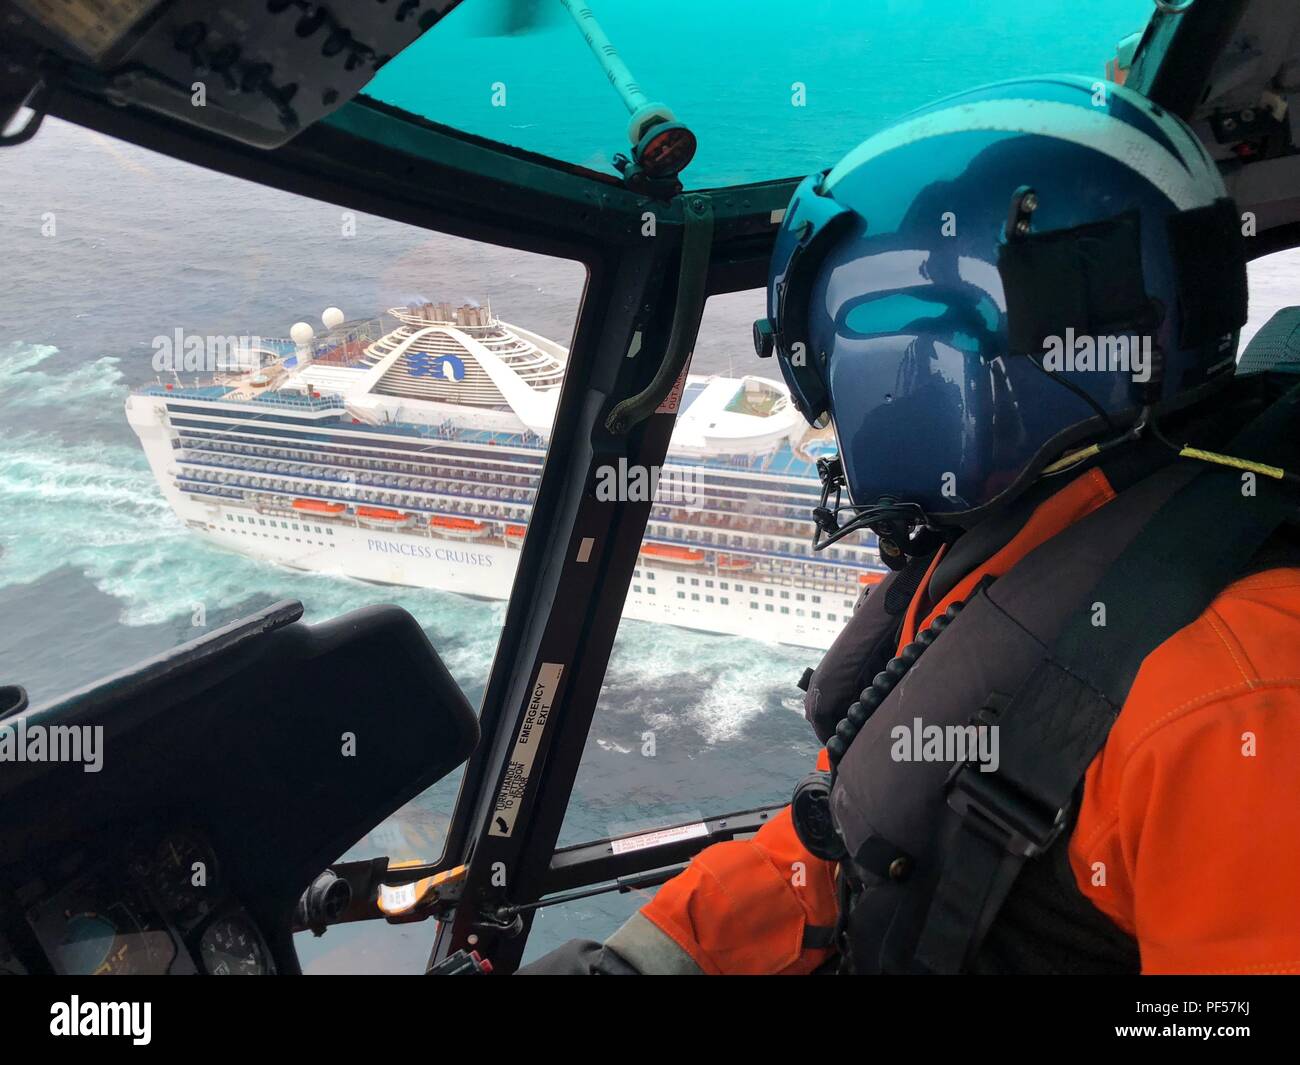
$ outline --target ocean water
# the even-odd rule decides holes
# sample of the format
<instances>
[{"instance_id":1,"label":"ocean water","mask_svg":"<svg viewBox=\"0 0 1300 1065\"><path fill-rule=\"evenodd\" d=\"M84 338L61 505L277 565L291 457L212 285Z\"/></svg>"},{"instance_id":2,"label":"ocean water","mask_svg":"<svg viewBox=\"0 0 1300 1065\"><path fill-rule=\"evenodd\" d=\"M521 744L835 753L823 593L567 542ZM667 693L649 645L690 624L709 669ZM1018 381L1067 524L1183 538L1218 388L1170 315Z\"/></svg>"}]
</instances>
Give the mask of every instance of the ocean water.
<instances>
[{"instance_id":1,"label":"ocean water","mask_svg":"<svg viewBox=\"0 0 1300 1065\"><path fill-rule=\"evenodd\" d=\"M38 702L197 636L193 615L201 604L211 629L281 597L301 598L312 621L381 601L398 603L416 616L473 703L482 697L503 617L503 604L288 571L208 546L187 533L163 502L122 410L129 388L153 379L151 338L172 333L286 335L291 324L335 304L358 318L411 299L490 300L498 315L565 343L569 338L585 278L579 266L416 230L362 215L346 237L342 210L203 171L51 120L33 142L0 153L0 271L0 656L0 681L24 683ZM801 716L795 680L816 655L802 650L630 622L621 627L561 840L565 843L784 799L811 763L816 745ZM433 927L366 924L299 939L308 972L419 972L432 939ZM450 778L358 842L348 855L435 856L453 804L458 781ZM695 354L696 371L753 371L748 324L762 311L760 293L738 293L710 301ZM645 899L617 894L541 911L530 944L530 957L577 932L600 938ZM1300 302L1300 255L1284 253L1253 265L1250 335L1276 308ZM656 757L641 757L641 735L655 732Z\"/></svg>"}]
</instances>

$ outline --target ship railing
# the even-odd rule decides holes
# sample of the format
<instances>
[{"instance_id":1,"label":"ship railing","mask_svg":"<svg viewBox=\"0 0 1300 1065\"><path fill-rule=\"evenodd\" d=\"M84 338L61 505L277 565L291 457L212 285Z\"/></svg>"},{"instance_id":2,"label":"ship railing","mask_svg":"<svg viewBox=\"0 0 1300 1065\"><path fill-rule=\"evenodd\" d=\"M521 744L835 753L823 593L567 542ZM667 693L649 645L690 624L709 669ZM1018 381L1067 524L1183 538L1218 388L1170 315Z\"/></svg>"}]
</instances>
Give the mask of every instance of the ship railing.
<instances>
[{"instance_id":1,"label":"ship railing","mask_svg":"<svg viewBox=\"0 0 1300 1065\"><path fill-rule=\"evenodd\" d=\"M539 475L532 472L536 464L516 462L513 458L489 459L485 456L465 456L426 452L413 453L378 452L362 449L352 451L332 450L330 444L294 448L279 444L270 447L230 434L238 430L224 431L218 436L204 436L187 426L180 429L181 439L195 442L182 445L192 450L228 454L350 470L375 469L369 462L406 463L423 467L420 473L394 471L395 476L418 477L435 470L458 470L463 466L470 471L486 469L486 462L495 462L501 469L492 469L501 475L526 478L535 486ZM312 455L309 459L284 456L285 452Z\"/></svg>"},{"instance_id":2,"label":"ship railing","mask_svg":"<svg viewBox=\"0 0 1300 1065\"><path fill-rule=\"evenodd\" d=\"M260 469L224 461L212 461L193 457L183 452L177 459L186 465L229 471L239 476L274 478L291 478L311 483L347 484L395 495L451 495L482 499L486 502L495 502L505 505L518 505L535 496L535 489L511 485L495 485L488 482L465 482L496 489L496 494L478 495L471 493L455 493L423 485L395 485L346 474L333 475L324 467L292 472ZM506 497L503 492L522 493L524 498ZM419 475L393 474L387 476L415 478ZM437 480L427 477L422 480Z\"/></svg>"},{"instance_id":3,"label":"ship railing","mask_svg":"<svg viewBox=\"0 0 1300 1065\"><path fill-rule=\"evenodd\" d=\"M218 462L209 462L182 455L179 461L188 466L229 471L250 489L260 489L265 486L245 483L257 479L276 480L292 478L303 482L309 487L324 483L333 485L340 484L375 492L374 496L362 500L360 504L377 503L402 508L416 506L405 497L411 496L474 501L496 507L530 507L531 490L517 489L524 497L508 497L498 492L490 494L459 492L443 488L404 486L397 488L383 483L350 477L333 477L306 471L299 473L260 470ZM651 539L724 553L745 553L751 551L773 557L806 557L790 551L783 552L746 543L744 539L783 539L798 543L808 539L811 532L787 522L785 530L770 528L730 532L721 527L680 526L686 530L698 529L716 534L742 538L742 543L721 543L674 532L666 537L658 533ZM291 493L304 491L286 486L284 490ZM339 499L351 499L340 494Z\"/></svg>"},{"instance_id":4,"label":"ship railing","mask_svg":"<svg viewBox=\"0 0 1300 1065\"><path fill-rule=\"evenodd\" d=\"M167 398L212 400L219 399L232 390L229 385L194 385L194 386L155 384L146 386L141 389L141 394Z\"/></svg>"},{"instance_id":5,"label":"ship railing","mask_svg":"<svg viewBox=\"0 0 1300 1065\"><path fill-rule=\"evenodd\" d=\"M481 512L450 512L442 508L423 505L394 498L391 493L377 492L367 496L331 492L324 497L313 491L311 485L293 489L247 483L254 479L245 471L238 471L238 480L231 482L214 481L181 473L177 474L176 480L225 490L291 498L320 498L355 506L381 505L418 513L471 517L477 520L518 524L528 519ZM491 499L487 497L446 491L428 493L430 500L447 499L457 503L469 502L475 505L495 504L498 510L502 507L529 510L531 505L521 501Z\"/></svg>"},{"instance_id":6,"label":"ship railing","mask_svg":"<svg viewBox=\"0 0 1300 1065\"><path fill-rule=\"evenodd\" d=\"M416 474L403 471L383 472L384 481L358 475L374 470L371 466L314 461L263 454L258 450L223 450L184 441L173 441L172 446L181 453L180 460L189 464L275 477L279 476L335 483L352 483L371 488L401 493L422 494L437 491L436 482L456 478L490 493L488 497L505 502L518 502L535 494L536 479L520 474L489 473L478 479L454 466L436 466ZM669 523L681 529L697 531L704 543L713 543L707 537L780 537L799 540L809 535L803 509L786 503L772 506L766 513L758 514L720 503L681 515L683 509L667 504L655 504L650 520ZM286 471L279 466L295 467Z\"/></svg>"},{"instance_id":7,"label":"ship railing","mask_svg":"<svg viewBox=\"0 0 1300 1065\"><path fill-rule=\"evenodd\" d=\"M327 410L341 410L345 408L345 403L342 397L335 395L312 397L298 397L275 393L263 393L253 397L251 402L265 405L314 411Z\"/></svg>"}]
</instances>

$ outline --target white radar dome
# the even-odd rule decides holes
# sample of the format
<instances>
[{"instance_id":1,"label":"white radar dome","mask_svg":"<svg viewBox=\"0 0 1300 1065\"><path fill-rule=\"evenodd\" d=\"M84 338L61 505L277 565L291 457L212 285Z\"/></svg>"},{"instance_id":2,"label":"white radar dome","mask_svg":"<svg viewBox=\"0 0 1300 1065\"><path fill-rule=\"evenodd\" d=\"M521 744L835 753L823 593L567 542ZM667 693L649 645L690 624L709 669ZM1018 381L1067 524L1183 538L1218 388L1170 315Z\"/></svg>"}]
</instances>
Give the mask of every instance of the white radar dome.
<instances>
[{"instance_id":1,"label":"white radar dome","mask_svg":"<svg viewBox=\"0 0 1300 1065\"><path fill-rule=\"evenodd\" d=\"M327 329L334 329L345 321L345 316L342 310L336 307L331 306L322 312L322 321Z\"/></svg>"},{"instance_id":2,"label":"white radar dome","mask_svg":"<svg viewBox=\"0 0 1300 1065\"><path fill-rule=\"evenodd\" d=\"M296 345L301 346L306 346L311 342L315 335L313 327L309 324L305 322L298 322L291 327L290 332L290 336Z\"/></svg>"}]
</instances>

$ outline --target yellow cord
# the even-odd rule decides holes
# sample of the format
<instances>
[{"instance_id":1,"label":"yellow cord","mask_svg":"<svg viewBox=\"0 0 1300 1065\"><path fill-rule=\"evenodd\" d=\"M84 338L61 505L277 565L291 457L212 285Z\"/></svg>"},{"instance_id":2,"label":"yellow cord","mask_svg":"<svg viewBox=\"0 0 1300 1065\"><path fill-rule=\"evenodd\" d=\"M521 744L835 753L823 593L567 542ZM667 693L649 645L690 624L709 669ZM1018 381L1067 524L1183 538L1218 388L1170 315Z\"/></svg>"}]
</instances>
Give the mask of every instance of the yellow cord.
<instances>
[{"instance_id":1,"label":"yellow cord","mask_svg":"<svg viewBox=\"0 0 1300 1065\"><path fill-rule=\"evenodd\" d=\"M1055 473L1078 463L1100 452L1100 445L1095 444L1075 452L1069 453L1043 468L1042 474L1047 475Z\"/></svg>"},{"instance_id":2,"label":"yellow cord","mask_svg":"<svg viewBox=\"0 0 1300 1065\"><path fill-rule=\"evenodd\" d=\"M1200 449L1184 445L1179 452L1180 456L1249 471L1280 480L1286 478L1286 471L1281 468Z\"/></svg>"},{"instance_id":3,"label":"yellow cord","mask_svg":"<svg viewBox=\"0 0 1300 1065\"><path fill-rule=\"evenodd\" d=\"M1279 480L1284 480L1287 476L1286 471L1282 468L1209 451L1185 445L1178 452L1179 456L1248 471ZM1098 453L1101 449L1100 445L1095 444L1078 451L1069 453L1043 468L1042 475L1048 475L1062 471Z\"/></svg>"}]
</instances>

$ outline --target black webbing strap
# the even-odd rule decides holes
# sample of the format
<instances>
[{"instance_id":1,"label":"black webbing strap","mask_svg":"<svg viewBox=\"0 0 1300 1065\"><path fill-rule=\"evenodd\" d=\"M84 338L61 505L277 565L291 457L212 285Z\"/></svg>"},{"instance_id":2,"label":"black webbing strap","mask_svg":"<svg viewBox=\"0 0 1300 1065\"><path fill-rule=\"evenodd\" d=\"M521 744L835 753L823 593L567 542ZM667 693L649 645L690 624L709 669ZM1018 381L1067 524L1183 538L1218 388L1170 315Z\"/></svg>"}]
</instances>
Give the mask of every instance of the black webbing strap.
<instances>
[{"instance_id":1,"label":"black webbing strap","mask_svg":"<svg viewBox=\"0 0 1300 1065\"><path fill-rule=\"evenodd\" d=\"M1026 860L1047 850L1066 826L1076 789L1104 743L1145 656L1200 615L1218 593L1238 575L1275 530L1296 514L1296 503L1276 481L1259 475L1254 496L1244 492L1242 470L1208 465L1160 507L1080 603L1051 649L996 718L1000 758L997 772L986 773L970 764L950 776L948 805L955 812L939 878L915 952L915 968L930 972L960 972L973 958ZM1300 449L1300 386L1273 402L1225 449L1231 455L1293 468ZM1094 603L1105 606L1105 625L1098 625Z\"/></svg>"}]
</instances>

